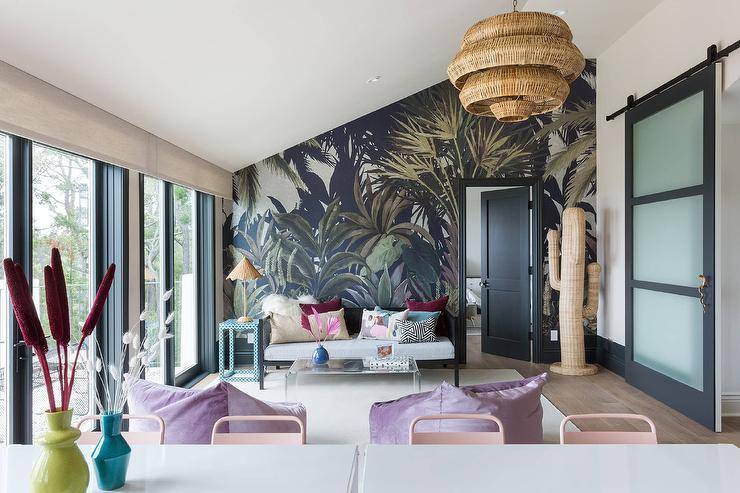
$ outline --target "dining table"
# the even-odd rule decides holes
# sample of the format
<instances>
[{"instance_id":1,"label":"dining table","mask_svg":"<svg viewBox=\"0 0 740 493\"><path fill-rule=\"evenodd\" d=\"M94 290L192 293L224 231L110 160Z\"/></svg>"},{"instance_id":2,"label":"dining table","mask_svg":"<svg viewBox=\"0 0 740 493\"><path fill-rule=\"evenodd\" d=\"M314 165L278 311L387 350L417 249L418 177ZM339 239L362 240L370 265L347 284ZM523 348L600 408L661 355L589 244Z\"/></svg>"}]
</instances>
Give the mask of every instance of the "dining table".
<instances>
[{"instance_id":1,"label":"dining table","mask_svg":"<svg viewBox=\"0 0 740 493\"><path fill-rule=\"evenodd\" d=\"M353 445L131 445L132 449L126 484L118 492L156 493L253 492L358 492L358 448ZM0 493L25 493L31 491L30 478L32 466L42 449L36 445L0 445ZM80 446L90 468L90 483L87 492L99 492L91 460L92 446Z\"/></svg>"},{"instance_id":2,"label":"dining table","mask_svg":"<svg viewBox=\"0 0 740 493\"><path fill-rule=\"evenodd\" d=\"M627 492L632 493L705 493L740 492L740 449L730 444L591 445L369 445L365 451L362 493L500 492L597 493Z\"/></svg>"}]
</instances>

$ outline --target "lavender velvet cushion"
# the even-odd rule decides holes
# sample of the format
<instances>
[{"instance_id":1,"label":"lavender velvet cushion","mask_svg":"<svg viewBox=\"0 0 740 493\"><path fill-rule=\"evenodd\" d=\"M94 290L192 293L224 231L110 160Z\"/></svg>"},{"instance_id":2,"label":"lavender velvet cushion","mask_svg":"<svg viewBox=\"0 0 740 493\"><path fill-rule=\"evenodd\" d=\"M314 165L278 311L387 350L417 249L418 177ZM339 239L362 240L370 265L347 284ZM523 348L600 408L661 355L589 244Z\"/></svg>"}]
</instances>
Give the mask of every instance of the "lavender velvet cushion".
<instances>
[{"instance_id":1,"label":"lavender velvet cushion","mask_svg":"<svg viewBox=\"0 0 740 493\"><path fill-rule=\"evenodd\" d=\"M370 411L370 434L371 444L407 444L410 423L416 417L424 415L458 413L489 414L498 417L504 425L506 443L542 443L543 437L542 421L543 411L540 400L542 389L547 379L547 373L518 381L500 382L457 388L445 382L430 392L409 395L393 401L374 403ZM482 421L469 421L447 420L423 422L416 427L417 431L497 431L497 425Z\"/></svg>"},{"instance_id":2,"label":"lavender velvet cushion","mask_svg":"<svg viewBox=\"0 0 740 493\"><path fill-rule=\"evenodd\" d=\"M261 401L242 392L229 383L221 382L215 386L202 390L184 389L155 383L144 380L138 380L132 384L128 401L131 414L153 414L162 418L165 423L165 444L210 444L213 426L220 417L231 415L287 415L299 417L306 424L306 413L303 404L287 403L273 403ZM269 421L248 423L231 423L220 428L220 432L288 432L297 431L297 424ZM146 421L132 420L130 426L131 431L155 431L157 426Z\"/></svg>"},{"instance_id":3,"label":"lavender velvet cushion","mask_svg":"<svg viewBox=\"0 0 740 493\"><path fill-rule=\"evenodd\" d=\"M280 403L262 401L242 392L232 385L226 383L228 398L228 412L229 416L272 415L294 416L302 421L305 429L306 425L306 410L303 404L286 402ZM289 422L272 421L254 422L229 422L229 432L299 432L298 424Z\"/></svg>"},{"instance_id":4,"label":"lavender velvet cushion","mask_svg":"<svg viewBox=\"0 0 740 493\"><path fill-rule=\"evenodd\" d=\"M132 383L128 400L130 414L139 415L157 415L165 422L165 444L210 444L213 426L216 421L228 414L228 395L227 384L222 382L215 386L203 390L185 389L159 384L140 379ZM130 431L156 431L156 425L147 421L133 419L130 423Z\"/></svg>"}]
</instances>

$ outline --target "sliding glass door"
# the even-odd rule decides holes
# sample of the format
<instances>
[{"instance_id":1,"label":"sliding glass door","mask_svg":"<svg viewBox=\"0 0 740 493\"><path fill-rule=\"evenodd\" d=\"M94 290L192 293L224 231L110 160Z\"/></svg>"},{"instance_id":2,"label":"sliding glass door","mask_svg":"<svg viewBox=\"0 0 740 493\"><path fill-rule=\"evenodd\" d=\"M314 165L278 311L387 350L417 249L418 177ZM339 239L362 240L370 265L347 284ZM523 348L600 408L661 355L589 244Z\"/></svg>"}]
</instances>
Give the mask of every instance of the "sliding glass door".
<instances>
[{"instance_id":1,"label":"sliding glass door","mask_svg":"<svg viewBox=\"0 0 740 493\"><path fill-rule=\"evenodd\" d=\"M156 341L160 328L164 323L164 311L162 297L165 291L162 280L162 267L163 249L161 228L163 220L162 204L164 182L144 175L142 183L142 199L141 203L142 211L142 245L143 277L141 281L143 286L142 295L143 308L145 312L144 328L147 341ZM164 359L164 346L150 361L145 374L145 379L159 383L164 383L163 363Z\"/></svg>"},{"instance_id":2,"label":"sliding glass door","mask_svg":"<svg viewBox=\"0 0 740 493\"><path fill-rule=\"evenodd\" d=\"M8 403L8 377L7 373L8 363L11 353L7 343L10 333L8 302L4 271L0 268L0 446L7 443L8 417L7 407ZM7 210L6 200L7 196L6 186L7 182L8 156L8 137L0 133L0 254L4 260L8 255L7 250L6 216Z\"/></svg>"},{"instance_id":3,"label":"sliding glass door","mask_svg":"<svg viewBox=\"0 0 740 493\"><path fill-rule=\"evenodd\" d=\"M174 337L175 377L179 376L197 365L198 361L197 302L196 296L195 261L195 192L184 187L173 185L174 241L174 310L175 316L172 329Z\"/></svg>"},{"instance_id":4,"label":"sliding glass door","mask_svg":"<svg viewBox=\"0 0 740 493\"><path fill-rule=\"evenodd\" d=\"M79 341L81 326L89 312L91 297L91 236L90 203L93 160L34 143L32 147L32 216L33 220L32 245L32 288L42 325L47 331L49 326L47 317L43 270L50 262L50 254L53 247L59 248L63 260L69 303L72 341ZM32 383L33 433L35 437L46 431L46 422L42 413L49 407L40 366L34 358ZM90 368L82 367L77 372L70 406L74 408L75 419L92 413ZM52 343L48 355L55 392L59 394L58 359Z\"/></svg>"},{"instance_id":5,"label":"sliding glass door","mask_svg":"<svg viewBox=\"0 0 740 493\"><path fill-rule=\"evenodd\" d=\"M213 262L213 249L201 253L198 249L198 237L200 222L196 206L198 194L193 190L149 177L144 175L141 200L143 223L143 298L145 303L146 317L145 321L147 337L154 341L161 330L169 332L173 337L164 344L156 362L146 372L146 379L169 384L185 385L204 372L203 354L200 348L204 331L211 332L212 323L206 325L198 323L202 307L199 301L203 290L198 281L197 273L200 264ZM163 295L171 290L171 295L163 300Z\"/></svg>"},{"instance_id":6,"label":"sliding glass door","mask_svg":"<svg viewBox=\"0 0 740 493\"><path fill-rule=\"evenodd\" d=\"M708 427L715 428L715 346L714 203L716 66L715 64L627 112L626 119L626 254L626 319L627 381Z\"/></svg>"}]
</instances>

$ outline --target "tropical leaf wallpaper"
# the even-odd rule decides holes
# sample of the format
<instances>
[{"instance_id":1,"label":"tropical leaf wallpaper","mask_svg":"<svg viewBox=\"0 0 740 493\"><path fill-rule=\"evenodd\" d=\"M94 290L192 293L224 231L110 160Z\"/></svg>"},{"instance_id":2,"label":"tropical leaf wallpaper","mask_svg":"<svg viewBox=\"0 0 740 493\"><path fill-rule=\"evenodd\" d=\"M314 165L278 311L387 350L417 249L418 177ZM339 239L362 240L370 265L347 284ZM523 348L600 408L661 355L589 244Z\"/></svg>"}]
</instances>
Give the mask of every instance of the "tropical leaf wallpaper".
<instances>
[{"instance_id":1,"label":"tropical leaf wallpaper","mask_svg":"<svg viewBox=\"0 0 740 493\"><path fill-rule=\"evenodd\" d=\"M532 118L519 124L503 124L492 118L476 117L465 112L452 85L445 81L247 167L234 175L234 210L225 227L224 267L227 272L245 255L266 275L250 286L247 302L253 316L259 313L259 299L272 292L294 297L309 294L321 300L340 295L347 303L359 306L400 306L409 297L428 299L450 294L450 311L457 312L458 215L455 180L461 178L544 176L545 199L543 220L545 228L559 228L562 207L578 204L587 211L588 253L592 260L595 255L595 194L596 190L595 115L595 64L590 61L581 77L572 84L570 97L559 113ZM242 289L227 281L225 288L225 316L243 311ZM545 321L547 326L556 324L556 293L546 289Z\"/></svg>"}]
</instances>

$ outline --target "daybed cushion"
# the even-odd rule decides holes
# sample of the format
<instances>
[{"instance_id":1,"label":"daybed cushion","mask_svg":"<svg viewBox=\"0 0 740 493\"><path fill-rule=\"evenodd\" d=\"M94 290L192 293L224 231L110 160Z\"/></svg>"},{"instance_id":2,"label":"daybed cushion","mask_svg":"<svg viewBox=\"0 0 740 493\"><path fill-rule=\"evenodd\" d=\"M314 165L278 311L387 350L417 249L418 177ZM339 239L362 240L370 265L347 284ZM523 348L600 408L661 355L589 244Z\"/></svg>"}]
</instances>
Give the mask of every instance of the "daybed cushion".
<instances>
[{"instance_id":1,"label":"daybed cushion","mask_svg":"<svg viewBox=\"0 0 740 493\"><path fill-rule=\"evenodd\" d=\"M310 331L306 330L296 321L290 317L281 314L273 313L270 317L270 344L279 344L301 342L311 342L316 340ZM320 313L319 318L323 326L322 334L324 334L329 316L339 318L340 326L340 331L330 339L336 340L350 338L344 317L344 308L337 311ZM312 329L316 332L316 322L313 314L309 318Z\"/></svg>"},{"instance_id":2,"label":"daybed cushion","mask_svg":"<svg viewBox=\"0 0 740 493\"><path fill-rule=\"evenodd\" d=\"M203 390L183 389L138 379L132 383L128 401L131 414L142 415L158 415L165 423L165 444L209 444L214 423L222 417L230 415L285 415L298 417L306 424L306 411L304 405L297 403L277 403L261 401L242 392L229 383L223 382ZM220 432L283 432L297 431L295 424L267 421L248 423L231 423L220 428ZM132 420L130 424L130 431L156 431L156 425L148 421Z\"/></svg>"},{"instance_id":3,"label":"daybed cushion","mask_svg":"<svg viewBox=\"0 0 740 493\"><path fill-rule=\"evenodd\" d=\"M396 400L372 404L369 417L371 443L382 444L407 444L410 423L414 418L422 415L459 413L488 414L498 417L504 425L506 443L542 443L543 437L542 423L543 411L540 400L542 389L547 379L547 373L518 381L500 382L457 388L445 382L432 391L409 395ZM497 431L497 425L483 421L469 421L447 420L420 423L417 427L417 431Z\"/></svg>"},{"instance_id":4,"label":"daybed cushion","mask_svg":"<svg viewBox=\"0 0 740 493\"><path fill-rule=\"evenodd\" d=\"M428 343L394 344L394 353L398 355L406 355L413 356L417 361L432 360L445 360L454 359L454 346L447 337L440 337L438 342ZM330 358L360 358L377 355L377 346L385 343L381 341L356 337L348 340L331 340L324 342L324 346L328 351ZM268 345L264 352L264 359L268 361L293 361L300 358L311 358L316 346L316 342L307 342L305 343L275 344Z\"/></svg>"}]
</instances>

